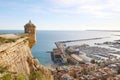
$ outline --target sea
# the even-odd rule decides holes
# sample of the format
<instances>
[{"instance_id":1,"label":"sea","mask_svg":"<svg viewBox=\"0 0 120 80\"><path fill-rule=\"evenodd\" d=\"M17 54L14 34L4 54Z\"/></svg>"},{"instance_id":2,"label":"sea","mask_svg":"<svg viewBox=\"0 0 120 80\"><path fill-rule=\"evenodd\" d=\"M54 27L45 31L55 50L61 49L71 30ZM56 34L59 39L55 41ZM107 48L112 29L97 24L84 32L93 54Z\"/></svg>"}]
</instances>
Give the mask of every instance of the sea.
<instances>
[{"instance_id":1,"label":"sea","mask_svg":"<svg viewBox=\"0 0 120 80\"><path fill-rule=\"evenodd\" d=\"M89 31L88 30L78 31L61 31L57 30L59 31L52 30L54 31L50 30L37 30L37 42L32 49L32 52L33 56L37 58L41 64L45 65L46 66L53 64L53 62L52 62L50 53L47 52L54 50L52 49L57 47L56 46L54 43L58 41L74 40L86 39L95 38L104 38L102 39L96 40L96 42L100 42L107 41L111 41L120 39L120 31L91 31L93 30ZM14 33L24 33L24 31L22 30L0 30L0 33L5 33L3 34L8 33L6 34L11 33L9 34ZM73 43L68 43L68 45L80 44L82 43L82 44L95 42L95 41L92 40L87 42L85 40L84 43L82 42L84 41L80 42Z\"/></svg>"}]
</instances>

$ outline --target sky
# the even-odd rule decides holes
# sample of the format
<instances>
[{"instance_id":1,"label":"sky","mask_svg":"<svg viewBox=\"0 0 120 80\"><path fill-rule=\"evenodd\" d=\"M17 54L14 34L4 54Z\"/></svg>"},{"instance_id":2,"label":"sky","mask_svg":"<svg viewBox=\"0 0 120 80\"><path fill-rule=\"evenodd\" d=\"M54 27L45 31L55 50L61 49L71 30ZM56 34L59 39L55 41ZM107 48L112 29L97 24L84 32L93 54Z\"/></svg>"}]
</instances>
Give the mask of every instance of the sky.
<instances>
[{"instance_id":1,"label":"sky","mask_svg":"<svg viewBox=\"0 0 120 80\"><path fill-rule=\"evenodd\" d=\"M30 19L34 25L35 24L38 30L120 30L120 0L0 0L0 30L5 30L3 29L12 30L16 30L23 29L24 26Z\"/></svg>"}]
</instances>

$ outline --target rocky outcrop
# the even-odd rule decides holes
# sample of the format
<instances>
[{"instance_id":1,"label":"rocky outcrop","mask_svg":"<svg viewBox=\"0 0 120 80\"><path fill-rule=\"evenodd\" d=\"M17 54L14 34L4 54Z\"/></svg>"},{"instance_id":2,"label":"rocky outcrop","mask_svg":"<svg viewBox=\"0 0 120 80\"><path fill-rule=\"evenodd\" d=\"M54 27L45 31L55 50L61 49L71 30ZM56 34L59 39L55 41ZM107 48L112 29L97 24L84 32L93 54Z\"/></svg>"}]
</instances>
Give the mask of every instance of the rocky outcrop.
<instances>
[{"instance_id":1,"label":"rocky outcrop","mask_svg":"<svg viewBox=\"0 0 120 80\"><path fill-rule=\"evenodd\" d=\"M50 72L48 69L41 65L40 65L39 61L32 56L31 51L29 45L28 39L26 38L21 38L15 41L16 42L5 43L1 45L0 46L0 66L5 67L6 67L7 71L11 72L15 74L22 74L26 76L26 79L30 79L27 77L34 71L39 71L41 72L43 76L42 78L44 78L41 80L53 80Z\"/></svg>"}]
</instances>

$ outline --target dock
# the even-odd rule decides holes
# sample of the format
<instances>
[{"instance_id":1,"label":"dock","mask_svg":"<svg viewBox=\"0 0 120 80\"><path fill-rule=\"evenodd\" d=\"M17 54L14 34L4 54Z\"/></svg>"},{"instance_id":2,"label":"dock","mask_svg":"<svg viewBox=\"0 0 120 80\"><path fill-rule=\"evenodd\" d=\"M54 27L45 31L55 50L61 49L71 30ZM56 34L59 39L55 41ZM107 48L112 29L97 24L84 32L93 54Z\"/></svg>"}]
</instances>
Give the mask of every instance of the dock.
<instances>
[{"instance_id":1,"label":"dock","mask_svg":"<svg viewBox=\"0 0 120 80\"><path fill-rule=\"evenodd\" d=\"M62 60L63 58L64 63L67 63L67 59L66 55L67 53L65 51L65 47L63 43L59 42L55 42L56 45L59 50L60 50L61 54L60 53Z\"/></svg>"}]
</instances>

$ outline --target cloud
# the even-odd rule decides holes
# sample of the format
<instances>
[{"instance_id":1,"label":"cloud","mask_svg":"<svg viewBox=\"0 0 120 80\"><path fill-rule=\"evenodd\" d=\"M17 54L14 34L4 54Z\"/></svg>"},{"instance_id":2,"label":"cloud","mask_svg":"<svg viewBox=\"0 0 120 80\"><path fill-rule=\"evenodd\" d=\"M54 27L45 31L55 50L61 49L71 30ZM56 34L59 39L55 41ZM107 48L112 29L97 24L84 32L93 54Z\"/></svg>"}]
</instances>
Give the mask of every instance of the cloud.
<instances>
[{"instance_id":1,"label":"cloud","mask_svg":"<svg viewBox=\"0 0 120 80\"><path fill-rule=\"evenodd\" d=\"M16 0L16 2L12 2L10 1L6 3L8 5L4 5L1 3L2 6L12 6L12 8L16 8L20 9L24 8L25 9L29 12L36 13L52 13L50 12L57 13L61 13L65 14L63 13L70 14L86 14L91 16L100 17L106 17L119 16L120 10L120 0L47 0L43 1L43 5L41 2L38 6L38 4L35 5L34 3L32 4L22 3L22 2L28 2L29 0L21 0L23 1L20 3L19 4ZM34 1L32 0L30 0L30 1Z\"/></svg>"},{"instance_id":2,"label":"cloud","mask_svg":"<svg viewBox=\"0 0 120 80\"><path fill-rule=\"evenodd\" d=\"M62 13L73 14L86 14L99 17L109 17L117 15L120 11L120 7L119 3L120 5L120 0L51 0L51 1L53 4L54 5L51 9L51 11L58 13Z\"/></svg>"},{"instance_id":3,"label":"cloud","mask_svg":"<svg viewBox=\"0 0 120 80\"><path fill-rule=\"evenodd\" d=\"M120 0L107 0L108 2L108 6L112 11L116 11L120 12Z\"/></svg>"},{"instance_id":4,"label":"cloud","mask_svg":"<svg viewBox=\"0 0 120 80\"><path fill-rule=\"evenodd\" d=\"M72 6L85 4L90 4L96 2L96 0L51 0L51 1L60 6Z\"/></svg>"},{"instance_id":5,"label":"cloud","mask_svg":"<svg viewBox=\"0 0 120 80\"><path fill-rule=\"evenodd\" d=\"M45 13L47 11L43 10L45 9L39 6L33 6L35 7L30 7L26 10L29 12L37 14L41 13Z\"/></svg>"}]
</instances>

